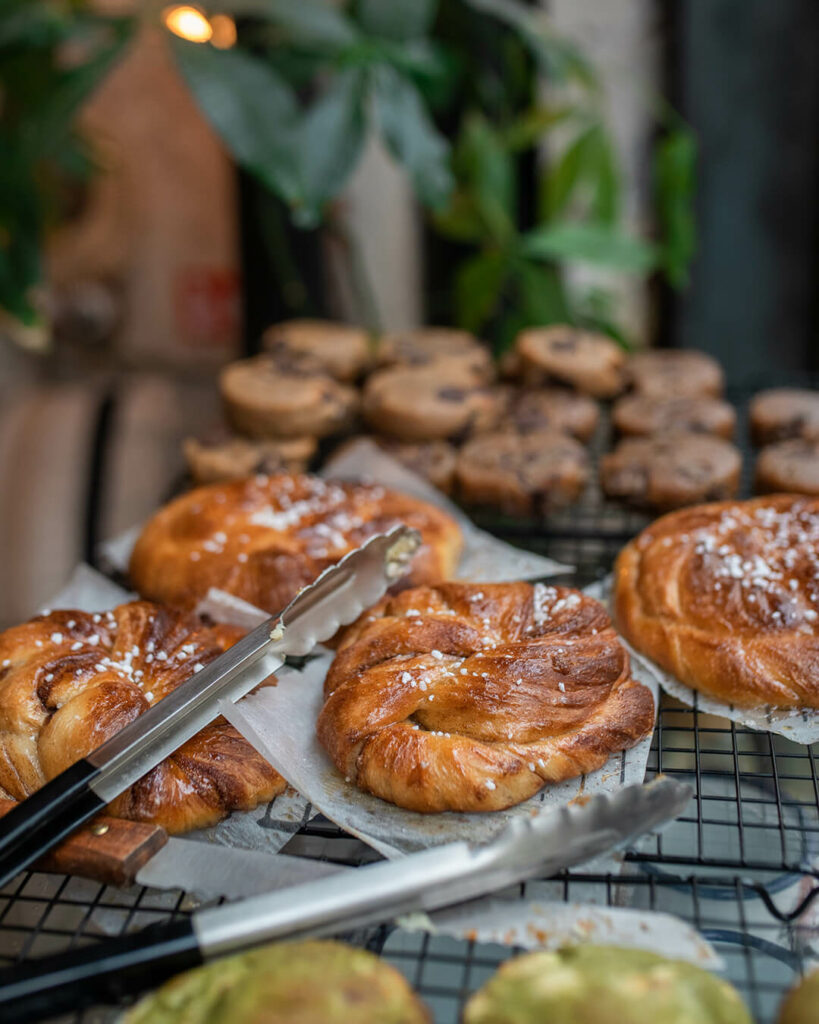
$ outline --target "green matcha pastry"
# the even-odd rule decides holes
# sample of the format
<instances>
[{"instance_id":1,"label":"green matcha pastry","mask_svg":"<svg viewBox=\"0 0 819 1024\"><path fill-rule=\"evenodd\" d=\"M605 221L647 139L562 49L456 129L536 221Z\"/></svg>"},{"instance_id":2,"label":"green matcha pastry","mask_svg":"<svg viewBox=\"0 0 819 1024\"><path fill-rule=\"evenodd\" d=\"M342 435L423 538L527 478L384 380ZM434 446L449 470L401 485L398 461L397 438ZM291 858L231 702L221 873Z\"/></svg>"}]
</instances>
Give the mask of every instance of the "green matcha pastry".
<instances>
[{"instance_id":1,"label":"green matcha pastry","mask_svg":"<svg viewBox=\"0 0 819 1024\"><path fill-rule=\"evenodd\" d=\"M430 1017L401 974L369 952L329 941L309 941L272 945L218 961L178 976L141 1001L125 1016L124 1024L313 1024L429 1024Z\"/></svg>"},{"instance_id":2,"label":"green matcha pastry","mask_svg":"<svg viewBox=\"0 0 819 1024\"><path fill-rule=\"evenodd\" d=\"M503 964L493 978L469 1000L464 1012L463 1024L641 1024L753 1024L737 991L730 984L695 966L648 952L604 946L583 945L552 952L538 952L520 956Z\"/></svg>"},{"instance_id":3,"label":"green matcha pastry","mask_svg":"<svg viewBox=\"0 0 819 1024\"><path fill-rule=\"evenodd\" d=\"M800 981L787 995L780 1007L776 1024L819 1024L819 970L815 970Z\"/></svg>"}]
</instances>

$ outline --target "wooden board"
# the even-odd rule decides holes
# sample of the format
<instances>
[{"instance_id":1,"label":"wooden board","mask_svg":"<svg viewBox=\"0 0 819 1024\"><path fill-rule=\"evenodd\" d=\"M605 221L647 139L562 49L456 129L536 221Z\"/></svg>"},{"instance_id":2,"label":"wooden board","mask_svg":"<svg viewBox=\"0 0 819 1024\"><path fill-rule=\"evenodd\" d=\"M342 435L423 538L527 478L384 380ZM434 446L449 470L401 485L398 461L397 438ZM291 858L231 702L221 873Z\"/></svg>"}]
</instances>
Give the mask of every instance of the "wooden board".
<instances>
[{"instance_id":1,"label":"wooden board","mask_svg":"<svg viewBox=\"0 0 819 1024\"><path fill-rule=\"evenodd\" d=\"M167 841L167 833L159 826L100 816L80 828L35 865L37 870L86 877L109 885L126 886L133 884L137 872ZM13 801L0 800L0 817L16 806Z\"/></svg>"}]
</instances>

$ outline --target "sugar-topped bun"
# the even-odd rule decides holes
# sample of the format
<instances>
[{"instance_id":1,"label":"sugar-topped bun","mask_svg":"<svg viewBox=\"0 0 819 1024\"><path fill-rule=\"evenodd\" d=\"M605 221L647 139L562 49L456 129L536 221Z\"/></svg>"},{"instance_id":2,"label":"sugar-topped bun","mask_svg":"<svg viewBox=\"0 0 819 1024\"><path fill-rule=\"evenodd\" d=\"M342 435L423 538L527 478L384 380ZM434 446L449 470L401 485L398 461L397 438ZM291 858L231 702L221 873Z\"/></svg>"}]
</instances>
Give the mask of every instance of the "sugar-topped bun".
<instances>
[{"instance_id":1,"label":"sugar-topped bun","mask_svg":"<svg viewBox=\"0 0 819 1024\"><path fill-rule=\"evenodd\" d=\"M819 500L784 494L744 501L719 502L670 513L652 524L622 550L615 568L615 619L622 634L638 649L690 687L738 705L783 708L819 708Z\"/></svg>"},{"instance_id":2,"label":"sugar-topped bun","mask_svg":"<svg viewBox=\"0 0 819 1024\"><path fill-rule=\"evenodd\" d=\"M328 481L311 475L281 474L249 478L200 488L184 494L159 510L143 529L130 560L130 576L135 587L144 597L190 608L212 588L219 588L273 614L281 610L305 585L368 538L402 523L420 530L423 542L404 581L410 584L448 579L456 567L461 547L460 529L452 518L432 504L375 485Z\"/></svg>"},{"instance_id":3,"label":"sugar-topped bun","mask_svg":"<svg viewBox=\"0 0 819 1024\"><path fill-rule=\"evenodd\" d=\"M226 625L204 626L199 619L139 600L98 615L77 611L54 611L0 633L0 797L21 801L80 758L87 755L227 649L241 636L241 631ZM286 782L229 723L220 718L204 728L112 802L108 813L133 820L155 822L173 833L211 825L233 810L248 810L282 792Z\"/></svg>"},{"instance_id":4,"label":"sugar-topped bun","mask_svg":"<svg viewBox=\"0 0 819 1024\"><path fill-rule=\"evenodd\" d=\"M603 605L575 589L522 583L492 584L445 583L434 587L419 587L382 600L345 631L325 683L325 702L317 723L318 738L341 773L360 788L397 805L419 812L497 810L522 802L544 786L600 768L612 754L631 747L653 729L654 705L651 692L631 677L629 655L617 639Z\"/></svg>"}]
</instances>

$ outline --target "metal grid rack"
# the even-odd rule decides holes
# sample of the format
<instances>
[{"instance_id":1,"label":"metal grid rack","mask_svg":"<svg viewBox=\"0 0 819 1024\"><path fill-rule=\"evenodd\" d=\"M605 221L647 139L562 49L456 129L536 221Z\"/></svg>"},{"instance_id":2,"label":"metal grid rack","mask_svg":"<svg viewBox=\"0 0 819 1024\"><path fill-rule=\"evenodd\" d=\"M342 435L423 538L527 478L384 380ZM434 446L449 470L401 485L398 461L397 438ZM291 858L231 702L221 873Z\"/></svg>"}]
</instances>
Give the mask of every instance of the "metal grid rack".
<instances>
[{"instance_id":1,"label":"metal grid rack","mask_svg":"<svg viewBox=\"0 0 819 1024\"><path fill-rule=\"evenodd\" d=\"M816 764L817 750L716 718L663 696L649 760L648 775L667 773L690 782L696 794L689 811L661 835L645 837L625 858L621 876L574 872L550 881L527 883L526 894L540 898L673 912L699 930L726 960L726 976L739 988L759 1024L773 1020L779 999L819 949L819 777ZM117 890L82 880L27 873L0 892L0 962L14 962L121 933L190 912L195 903L184 894L141 889ZM592 482L578 505L543 520L522 521L480 514L478 524L508 540L577 567L575 573L558 580L581 587L608 574L620 546L648 522L648 516L609 503ZM347 937L378 952L406 975L441 1024L455 1024L465 1001L515 949L384 927ZM356 865L376 858L375 853L320 816L309 821L286 845L286 853ZM754 453L742 442L747 436L747 392L733 393L739 412L738 435L745 459L744 490L748 493ZM69 1019L87 1024L109 1022L116 1015L102 1008ZM610 443L609 427L604 421L591 449L594 462Z\"/></svg>"}]
</instances>

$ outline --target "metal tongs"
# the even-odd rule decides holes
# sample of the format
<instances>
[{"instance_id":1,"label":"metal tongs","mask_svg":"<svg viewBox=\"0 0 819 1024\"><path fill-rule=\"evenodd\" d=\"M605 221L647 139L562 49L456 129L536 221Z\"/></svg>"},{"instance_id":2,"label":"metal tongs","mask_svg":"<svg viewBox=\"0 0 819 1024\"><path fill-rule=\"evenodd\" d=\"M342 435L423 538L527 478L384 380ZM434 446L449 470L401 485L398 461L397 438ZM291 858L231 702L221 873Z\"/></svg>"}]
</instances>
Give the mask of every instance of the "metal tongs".
<instances>
[{"instance_id":1,"label":"metal tongs","mask_svg":"<svg viewBox=\"0 0 819 1024\"><path fill-rule=\"evenodd\" d=\"M323 573L296 596L280 615L271 617L90 754L67 769L4 816L0 825L0 888L90 818L220 714L225 705L237 701L283 665L286 656L306 655L319 643L333 636L339 627L353 621L404 574L422 539L417 531L399 525L385 534L376 535Z\"/></svg>"},{"instance_id":2,"label":"metal tongs","mask_svg":"<svg viewBox=\"0 0 819 1024\"><path fill-rule=\"evenodd\" d=\"M101 1002L111 1002L159 984L170 976L209 960L275 939L328 935L383 921L414 911L428 911L472 899L535 876L546 877L628 843L680 815L691 798L691 788L663 776L648 785L634 785L526 819L516 818L493 840L481 847L458 841L393 861L383 862L226 905L197 911L190 917L66 953L0 969L0 1005L4 1024L30 1021Z\"/></svg>"}]
</instances>

